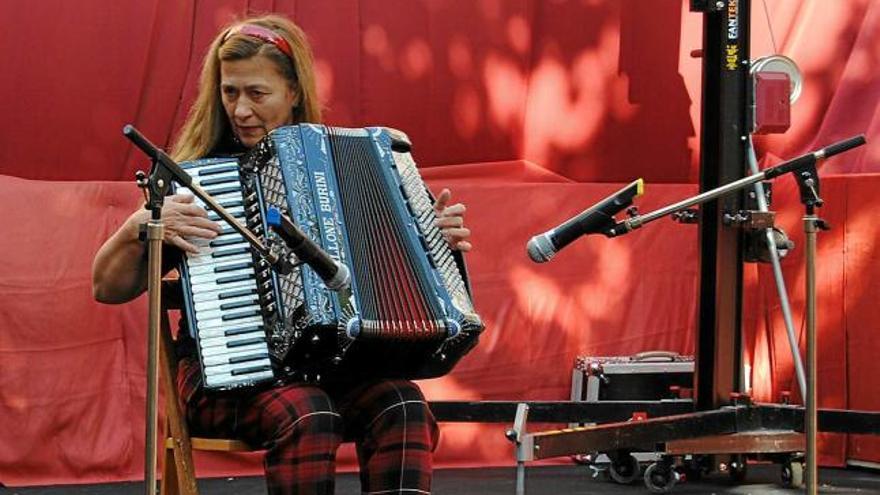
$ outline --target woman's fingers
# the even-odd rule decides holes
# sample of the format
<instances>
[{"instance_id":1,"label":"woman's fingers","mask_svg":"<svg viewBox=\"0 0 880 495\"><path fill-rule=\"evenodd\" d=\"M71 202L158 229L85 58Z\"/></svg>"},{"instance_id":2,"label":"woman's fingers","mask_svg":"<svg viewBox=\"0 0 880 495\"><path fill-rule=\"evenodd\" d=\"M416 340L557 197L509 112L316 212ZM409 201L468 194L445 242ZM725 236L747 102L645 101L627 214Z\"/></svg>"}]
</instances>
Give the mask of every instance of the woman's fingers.
<instances>
[{"instance_id":1,"label":"woman's fingers","mask_svg":"<svg viewBox=\"0 0 880 495\"><path fill-rule=\"evenodd\" d=\"M462 216L466 212L466 208L464 204L460 203L456 203L456 204L446 207L440 212L440 216Z\"/></svg>"},{"instance_id":2,"label":"woman's fingers","mask_svg":"<svg viewBox=\"0 0 880 495\"><path fill-rule=\"evenodd\" d=\"M175 232L169 232L165 237L165 242L178 248L184 251L189 253L196 254L200 252L199 247L194 244L189 242L185 239Z\"/></svg>"},{"instance_id":3,"label":"woman's fingers","mask_svg":"<svg viewBox=\"0 0 880 495\"><path fill-rule=\"evenodd\" d=\"M462 252L467 252L471 250L472 248L472 244L468 241L459 241L455 243L454 248Z\"/></svg>"},{"instance_id":4,"label":"woman's fingers","mask_svg":"<svg viewBox=\"0 0 880 495\"><path fill-rule=\"evenodd\" d=\"M451 192L448 188L444 188L437 197L434 204L434 209L439 215L445 209L447 204L451 197Z\"/></svg>"},{"instance_id":5,"label":"woman's fingers","mask_svg":"<svg viewBox=\"0 0 880 495\"><path fill-rule=\"evenodd\" d=\"M470 229L463 227L458 228L448 228L442 230L444 237L451 242L456 241L462 240L466 239L470 237L471 233Z\"/></svg>"},{"instance_id":6,"label":"woman's fingers","mask_svg":"<svg viewBox=\"0 0 880 495\"><path fill-rule=\"evenodd\" d=\"M463 227L463 218L459 216L455 216L453 217L441 217L435 220L435 225L442 229L459 227Z\"/></svg>"}]
</instances>

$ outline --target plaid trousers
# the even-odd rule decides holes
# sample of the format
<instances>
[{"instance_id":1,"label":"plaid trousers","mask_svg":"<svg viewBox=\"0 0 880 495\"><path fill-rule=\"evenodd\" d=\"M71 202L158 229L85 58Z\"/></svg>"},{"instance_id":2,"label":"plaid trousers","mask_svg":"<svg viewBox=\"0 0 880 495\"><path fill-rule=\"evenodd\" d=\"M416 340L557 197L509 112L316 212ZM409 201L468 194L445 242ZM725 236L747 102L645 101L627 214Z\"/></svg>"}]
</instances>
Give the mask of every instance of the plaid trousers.
<instances>
[{"instance_id":1,"label":"plaid trousers","mask_svg":"<svg viewBox=\"0 0 880 495\"><path fill-rule=\"evenodd\" d=\"M378 380L350 386L318 386L310 384L292 384L235 396L212 395L203 393L199 364L195 358L182 358L177 379L183 408L192 432L198 436L235 437L266 450L264 465L269 495L333 495L336 451L343 438L355 440L360 469L361 486L364 494L430 494L432 473L432 453L438 442L439 428L417 384L404 380Z\"/></svg>"}]
</instances>

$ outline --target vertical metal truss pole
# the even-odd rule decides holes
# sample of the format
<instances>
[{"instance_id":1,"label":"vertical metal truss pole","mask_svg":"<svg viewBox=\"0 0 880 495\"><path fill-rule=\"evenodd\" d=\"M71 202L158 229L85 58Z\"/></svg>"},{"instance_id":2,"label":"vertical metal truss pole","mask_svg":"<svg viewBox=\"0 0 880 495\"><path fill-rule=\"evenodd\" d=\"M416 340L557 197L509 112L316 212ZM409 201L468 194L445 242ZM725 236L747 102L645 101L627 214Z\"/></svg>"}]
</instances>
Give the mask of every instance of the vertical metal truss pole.
<instances>
[{"instance_id":1,"label":"vertical metal truss pole","mask_svg":"<svg viewBox=\"0 0 880 495\"><path fill-rule=\"evenodd\" d=\"M731 392L737 391L740 383L743 238L740 228L725 225L724 215L741 210L744 193L738 192L702 205L699 225L700 267L695 385L697 410L713 409L727 403ZM749 30L750 0L721 0L707 3L702 9L704 13L700 170L700 190L703 192L744 177L748 131L747 106L747 89L749 54Z\"/></svg>"},{"instance_id":2,"label":"vertical metal truss pole","mask_svg":"<svg viewBox=\"0 0 880 495\"><path fill-rule=\"evenodd\" d=\"M781 267L780 258L773 229L769 228L765 231L766 240L770 256L778 296L797 378L801 397L807 397L807 389L803 361L800 354L797 338L795 333L787 290ZM757 182L754 187L759 211L765 212L769 211L764 188L762 182ZM749 136L748 154L750 171L754 175L760 172L758 165L753 143Z\"/></svg>"}]
</instances>

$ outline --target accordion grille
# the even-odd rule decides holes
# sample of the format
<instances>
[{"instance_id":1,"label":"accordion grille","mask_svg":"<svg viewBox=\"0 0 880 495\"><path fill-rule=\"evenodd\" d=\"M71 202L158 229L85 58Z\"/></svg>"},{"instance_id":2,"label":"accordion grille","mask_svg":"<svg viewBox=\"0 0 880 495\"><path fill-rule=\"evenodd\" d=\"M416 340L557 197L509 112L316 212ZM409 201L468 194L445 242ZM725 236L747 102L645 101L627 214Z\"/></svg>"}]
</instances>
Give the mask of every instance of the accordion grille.
<instances>
[{"instance_id":1,"label":"accordion grille","mask_svg":"<svg viewBox=\"0 0 880 495\"><path fill-rule=\"evenodd\" d=\"M406 223L413 219L402 219L407 210L393 198L394 189L383 183L387 176L377 168L383 164L374 158L374 151L370 140L346 135L331 135L330 142L350 242L355 281L361 294L361 310L364 336L409 340L427 340L442 339L447 333L446 322L425 272L416 268L417 257L426 255L415 250L407 240Z\"/></svg>"},{"instance_id":2,"label":"accordion grille","mask_svg":"<svg viewBox=\"0 0 880 495\"><path fill-rule=\"evenodd\" d=\"M290 327L288 323L296 321L293 312L302 305L304 298L302 280L297 270L287 275L275 274L282 304L278 308L284 313L277 315L280 319L277 325L272 326L268 336L272 345L273 353L277 356L282 357L286 355L293 340L290 336L295 329ZM287 194L281 169L279 165L277 156L273 156L267 165L260 170L260 174L254 177L259 179L259 188L254 190L254 194L261 194L260 202L264 205L273 205L287 213ZM266 142L260 144L265 146ZM262 240L266 240L264 235Z\"/></svg>"}]
</instances>

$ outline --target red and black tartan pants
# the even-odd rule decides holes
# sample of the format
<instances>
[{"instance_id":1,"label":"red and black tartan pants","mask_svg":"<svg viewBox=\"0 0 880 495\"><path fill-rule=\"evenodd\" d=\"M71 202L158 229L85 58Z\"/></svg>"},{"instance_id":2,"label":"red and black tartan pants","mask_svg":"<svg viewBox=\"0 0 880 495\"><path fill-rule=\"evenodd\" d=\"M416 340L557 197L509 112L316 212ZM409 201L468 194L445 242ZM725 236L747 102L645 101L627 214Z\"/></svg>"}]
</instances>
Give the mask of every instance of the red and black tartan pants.
<instances>
[{"instance_id":1,"label":"red and black tartan pants","mask_svg":"<svg viewBox=\"0 0 880 495\"><path fill-rule=\"evenodd\" d=\"M356 441L363 494L430 494L432 471L432 453L437 443L439 432L436 422L418 386L406 380L384 380L346 387L320 387L304 384L293 384L235 397L213 396L202 393L199 367L194 359L183 359L179 366L178 386L192 433L199 436L234 437L265 449L264 465L269 495L333 494L336 450L344 438Z\"/></svg>"}]
</instances>

